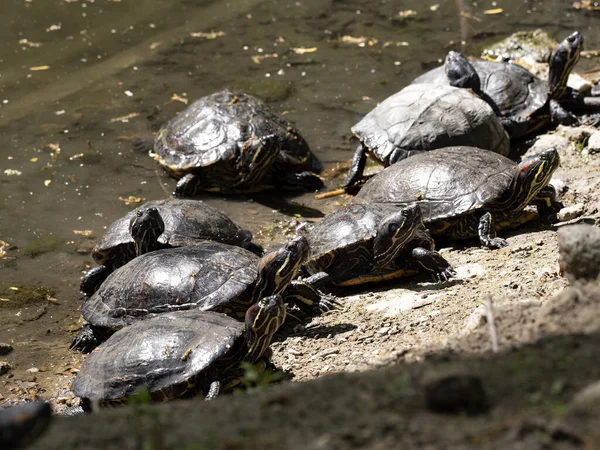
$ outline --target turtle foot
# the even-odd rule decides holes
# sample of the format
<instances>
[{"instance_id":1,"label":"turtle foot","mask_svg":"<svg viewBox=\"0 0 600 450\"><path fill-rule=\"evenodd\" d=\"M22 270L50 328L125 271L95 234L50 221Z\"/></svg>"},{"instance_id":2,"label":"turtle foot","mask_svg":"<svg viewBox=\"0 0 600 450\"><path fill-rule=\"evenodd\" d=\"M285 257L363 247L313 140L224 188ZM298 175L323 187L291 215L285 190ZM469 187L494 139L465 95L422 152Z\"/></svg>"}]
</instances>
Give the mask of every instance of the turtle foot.
<instances>
[{"instance_id":1,"label":"turtle foot","mask_svg":"<svg viewBox=\"0 0 600 450\"><path fill-rule=\"evenodd\" d=\"M456 276L456 271L451 267L449 267L444 270L438 272L434 272L430 274L432 280L437 283L447 282L448 281L452 278Z\"/></svg>"},{"instance_id":2,"label":"turtle foot","mask_svg":"<svg viewBox=\"0 0 600 450\"><path fill-rule=\"evenodd\" d=\"M68 349L76 350L82 353L89 353L100 344L100 342L93 328L89 325L84 325L80 330L78 334L74 337Z\"/></svg>"}]
</instances>

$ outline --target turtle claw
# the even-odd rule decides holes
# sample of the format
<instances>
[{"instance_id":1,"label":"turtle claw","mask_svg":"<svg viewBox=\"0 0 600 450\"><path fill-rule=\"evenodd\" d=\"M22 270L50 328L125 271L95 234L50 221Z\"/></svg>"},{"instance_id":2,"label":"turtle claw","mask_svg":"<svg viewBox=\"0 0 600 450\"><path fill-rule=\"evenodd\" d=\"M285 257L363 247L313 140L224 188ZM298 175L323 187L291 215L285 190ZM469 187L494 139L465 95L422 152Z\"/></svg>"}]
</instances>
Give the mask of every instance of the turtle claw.
<instances>
[{"instance_id":1,"label":"turtle claw","mask_svg":"<svg viewBox=\"0 0 600 450\"><path fill-rule=\"evenodd\" d=\"M497 237L495 238L490 239L486 242L483 242L485 246L491 249L499 249L508 246L508 242L505 239Z\"/></svg>"},{"instance_id":2,"label":"turtle claw","mask_svg":"<svg viewBox=\"0 0 600 450\"><path fill-rule=\"evenodd\" d=\"M316 307L320 314L328 312L334 310L341 309L342 303L336 298L328 294L321 294L321 300L317 303Z\"/></svg>"},{"instance_id":3,"label":"turtle claw","mask_svg":"<svg viewBox=\"0 0 600 450\"><path fill-rule=\"evenodd\" d=\"M68 349L76 350L82 353L89 353L99 345L101 341L95 330L92 326L88 325L84 325L80 330L78 334L74 337Z\"/></svg>"},{"instance_id":4,"label":"turtle claw","mask_svg":"<svg viewBox=\"0 0 600 450\"><path fill-rule=\"evenodd\" d=\"M456 271L451 267L449 267L441 271L431 273L431 278L434 282L439 283L446 282L450 280L452 278L456 276Z\"/></svg>"}]
</instances>

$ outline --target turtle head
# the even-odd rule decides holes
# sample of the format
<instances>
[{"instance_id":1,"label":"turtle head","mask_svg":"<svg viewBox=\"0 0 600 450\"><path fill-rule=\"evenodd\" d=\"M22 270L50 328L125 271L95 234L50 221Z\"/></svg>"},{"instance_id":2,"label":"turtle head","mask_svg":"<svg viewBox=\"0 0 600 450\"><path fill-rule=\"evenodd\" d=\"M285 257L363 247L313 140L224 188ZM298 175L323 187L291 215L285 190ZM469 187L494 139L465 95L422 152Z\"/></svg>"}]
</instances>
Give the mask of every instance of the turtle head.
<instances>
[{"instance_id":1,"label":"turtle head","mask_svg":"<svg viewBox=\"0 0 600 450\"><path fill-rule=\"evenodd\" d=\"M375 263L382 266L389 264L395 259L397 254L412 237L419 226L423 226L423 218L420 208L417 204L413 204L389 215L379 224L373 245L373 255Z\"/></svg>"},{"instance_id":2,"label":"turtle head","mask_svg":"<svg viewBox=\"0 0 600 450\"><path fill-rule=\"evenodd\" d=\"M246 332L246 341L248 349L247 357L244 359L248 362L253 363L257 361L270 344L274 334L284 322L286 315L286 307L281 296L277 295L266 297L263 298L247 310L245 318Z\"/></svg>"},{"instance_id":3,"label":"turtle head","mask_svg":"<svg viewBox=\"0 0 600 450\"><path fill-rule=\"evenodd\" d=\"M451 86L470 89L478 95L482 95L480 77L473 66L463 54L451 50L446 57L444 67L446 75Z\"/></svg>"},{"instance_id":4,"label":"turtle head","mask_svg":"<svg viewBox=\"0 0 600 450\"><path fill-rule=\"evenodd\" d=\"M567 86L567 80L570 73L578 61L583 47L583 38L582 34L576 31L563 40L554 50L551 55L549 61L549 98L558 99L565 93Z\"/></svg>"},{"instance_id":5,"label":"turtle head","mask_svg":"<svg viewBox=\"0 0 600 450\"><path fill-rule=\"evenodd\" d=\"M293 239L277 249L270 252L263 256L259 262L258 269L258 278L253 296L254 301L266 296L282 293L287 287L309 255L309 244L305 237L300 236Z\"/></svg>"},{"instance_id":6,"label":"turtle head","mask_svg":"<svg viewBox=\"0 0 600 450\"><path fill-rule=\"evenodd\" d=\"M517 165L515 170L513 187L511 195L512 200L510 205L506 205L508 210L518 210L523 208L532 201L542 188L548 185L552 175L559 165L560 160L558 151L554 148L550 148L537 154L527 158Z\"/></svg>"},{"instance_id":7,"label":"turtle head","mask_svg":"<svg viewBox=\"0 0 600 450\"><path fill-rule=\"evenodd\" d=\"M134 241L137 256L141 255L158 249L158 237L164 232L165 226L162 218L157 208L153 207L143 209L138 209L130 221L129 228L130 233Z\"/></svg>"}]
</instances>

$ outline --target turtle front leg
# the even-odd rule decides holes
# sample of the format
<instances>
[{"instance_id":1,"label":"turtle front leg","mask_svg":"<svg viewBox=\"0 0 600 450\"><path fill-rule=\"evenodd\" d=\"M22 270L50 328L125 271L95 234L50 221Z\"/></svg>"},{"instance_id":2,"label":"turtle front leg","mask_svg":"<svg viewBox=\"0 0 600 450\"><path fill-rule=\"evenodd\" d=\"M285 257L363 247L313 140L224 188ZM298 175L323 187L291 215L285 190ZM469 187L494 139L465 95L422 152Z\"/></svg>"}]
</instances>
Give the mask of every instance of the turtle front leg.
<instances>
[{"instance_id":1,"label":"turtle front leg","mask_svg":"<svg viewBox=\"0 0 600 450\"><path fill-rule=\"evenodd\" d=\"M177 183L173 192L173 196L178 198L181 197L192 197L196 196L200 194L204 188L201 178L195 174L187 174L180 179Z\"/></svg>"},{"instance_id":2,"label":"turtle front leg","mask_svg":"<svg viewBox=\"0 0 600 450\"><path fill-rule=\"evenodd\" d=\"M114 331L103 328L93 326L89 324L87 324L82 327L78 333L73 339L68 349L73 349L83 353L88 353L95 349L99 344L107 339L113 334Z\"/></svg>"},{"instance_id":3,"label":"turtle front leg","mask_svg":"<svg viewBox=\"0 0 600 450\"><path fill-rule=\"evenodd\" d=\"M552 224L558 221L557 213L564 207L563 203L557 200L557 193L555 187L548 185L541 189L532 202L536 207L539 215L542 221L547 224Z\"/></svg>"},{"instance_id":4,"label":"turtle front leg","mask_svg":"<svg viewBox=\"0 0 600 450\"><path fill-rule=\"evenodd\" d=\"M347 188L352 186L358 183L363 174L366 165L367 155L367 150L362 141L357 148L353 156L350 166L349 172L345 180L342 185L343 188Z\"/></svg>"},{"instance_id":5,"label":"turtle front leg","mask_svg":"<svg viewBox=\"0 0 600 450\"><path fill-rule=\"evenodd\" d=\"M297 192L298 191L307 191L307 192L319 190L324 187L323 180L315 173L308 171L304 171L299 173L281 172L276 172L275 175L277 185L281 186L285 190Z\"/></svg>"},{"instance_id":6,"label":"turtle front leg","mask_svg":"<svg viewBox=\"0 0 600 450\"><path fill-rule=\"evenodd\" d=\"M415 261L419 264L420 268L432 278L435 282L445 282L456 275L455 271L447 260L442 256L438 252L420 247L412 249L412 255Z\"/></svg>"},{"instance_id":7,"label":"turtle front leg","mask_svg":"<svg viewBox=\"0 0 600 450\"><path fill-rule=\"evenodd\" d=\"M504 239L496 236L495 223L493 217L491 213L487 212L480 217L478 228L478 233L481 243L485 246L492 249L497 248L501 248L507 246L508 242Z\"/></svg>"},{"instance_id":8,"label":"turtle front leg","mask_svg":"<svg viewBox=\"0 0 600 450\"><path fill-rule=\"evenodd\" d=\"M551 119L554 125L565 125L569 126L576 125L580 122L577 117L568 111L555 99L551 99L549 103L549 107Z\"/></svg>"},{"instance_id":9,"label":"turtle front leg","mask_svg":"<svg viewBox=\"0 0 600 450\"><path fill-rule=\"evenodd\" d=\"M105 281L109 274L108 268L103 265L92 268L85 272L80 282L80 292L86 296L90 296L97 291L103 282Z\"/></svg>"},{"instance_id":10,"label":"turtle front leg","mask_svg":"<svg viewBox=\"0 0 600 450\"><path fill-rule=\"evenodd\" d=\"M287 303L292 303L299 307L302 311L311 316L316 316L328 311L339 308L342 305L333 297L320 291L316 286L320 284L324 280L329 278L328 274L323 272L301 280L293 280L286 289L283 294L284 301Z\"/></svg>"}]
</instances>

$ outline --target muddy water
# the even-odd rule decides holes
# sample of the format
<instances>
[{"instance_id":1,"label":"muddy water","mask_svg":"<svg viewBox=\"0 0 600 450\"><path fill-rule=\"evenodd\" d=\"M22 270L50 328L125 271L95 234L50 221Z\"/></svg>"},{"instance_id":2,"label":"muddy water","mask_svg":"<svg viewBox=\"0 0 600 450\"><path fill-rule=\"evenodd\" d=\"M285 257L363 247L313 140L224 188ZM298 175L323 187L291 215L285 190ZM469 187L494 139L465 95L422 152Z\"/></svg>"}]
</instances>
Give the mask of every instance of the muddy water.
<instances>
[{"instance_id":1,"label":"muddy water","mask_svg":"<svg viewBox=\"0 0 600 450\"><path fill-rule=\"evenodd\" d=\"M473 3L454 1L278 1L256 0L207 1L105 0L12 0L3 2L0 31L0 238L10 245L0 263L0 342L10 343L15 350L3 357L13 368L0 378L0 404L14 398L16 380L35 381L51 396L70 379L57 373L79 365L80 356L66 350L74 330L80 323L78 285L82 270L92 263L88 251L107 225L137 205L124 200L167 198L174 184L146 154L132 150L131 142L136 138L151 135L166 120L186 107L184 102L226 87L256 93L296 123L326 167L329 188L339 183L338 172L351 157L350 127L381 100L399 89L424 70L436 64L451 47L476 55L484 44L516 31L542 27L559 39L576 28L585 34L587 49L600 49L599 15L575 10L565 1L526 2L519 0ZM316 218L336 207L336 200L318 203L309 195L283 199L275 193L253 197L208 197L204 199L253 231L267 248L273 245L272 236L263 230L294 219L294 214ZM367 39L365 44L339 42L342 36ZM502 15L486 15L483 11L503 7ZM581 61L580 69L598 64L597 60ZM409 10L415 13L404 18L398 13Z\"/></svg>"}]
</instances>

